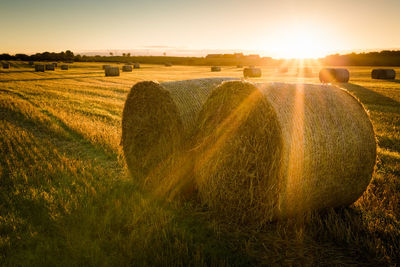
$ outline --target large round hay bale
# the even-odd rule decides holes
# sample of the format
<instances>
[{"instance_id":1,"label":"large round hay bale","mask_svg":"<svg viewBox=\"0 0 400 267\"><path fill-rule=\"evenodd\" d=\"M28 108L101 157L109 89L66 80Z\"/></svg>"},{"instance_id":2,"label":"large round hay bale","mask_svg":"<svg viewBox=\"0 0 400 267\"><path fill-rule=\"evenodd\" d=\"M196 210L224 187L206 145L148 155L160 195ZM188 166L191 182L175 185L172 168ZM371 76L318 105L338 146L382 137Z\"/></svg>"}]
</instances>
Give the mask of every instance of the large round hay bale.
<instances>
[{"instance_id":1,"label":"large round hay bale","mask_svg":"<svg viewBox=\"0 0 400 267\"><path fill-rule=\"evenodd\" d=\"M119 67L106 67L105 70L105 74L106 78L108 76L120 76Z\"/></svg>"},{"instance_id":2,"label":"large round hay bale","mask_svg":"<svg viewBox=\"0 0 400 267\"><path fill-rule=\"evenodd\" d=\"M131 175L140 183L152 188L159 186L168 191L166 188L175 188L177 183L183 186L191 182L181 180L182 175L191 168L193 162L186 154L180 153L186 149L194 128L197 115L203 104L213 89L223 81L231 78L210 78L160 83L149 81L140 82L134 85L127 97L123 111L122 120L122 137L121 142L126 162ZM168 182L168 186L162 186L162 182L156 179L163 179Z\"/></svg>"},{"instance_id":3,"label":"large round hay bale","mask_svg":"<svg viewBox=\"0 0 400 267\"><path fill-rule=\"evenodd\" d=\"M211 68L211 72L220 72L221 71L221 67L217 66L212 66Z\"/></svg>"},{"instance_id":4,"label":"large round hay bale","mask_svg":"<svg viewBox=\"0 0 400 267\"><path fill-rule=\"evenodd\" d=\"M10 67L10 63L4 62L2 64L3 69L9 69Z\"/></svg>"},{"instance_id":5,"label":"large round hay bale","mask_svg":"<svg viewBox=\"0 0 400 267\"><path fill-rule=\"evenodd\" d=\"M347 69L341 68L324 68L320 70L319 74L319 78L322 83L331 83L333 82L346 83L348 82L350 77L349 72Z\"/></svg>"},{"instance_id":6,"label":"large round hay bale","mask_svg":"<svg viewBox=\"0 0 400 267\"><path fill-rule=\"evenodd\" d=\"M102 65L102 69L105 70L107 68L111 67L111 65L109 65L105 64L107 65Z\"/></svg>"},{"instance_id":7,"label":"large round hay bale","mask_svg":"<svg viewBox=\"0 0 400 267\"><path fill-rule=\"evenodd\" d=\"M260 68L250 67L248 68L244 68L243 70L243 74L245 78L248 77L261 77L262 75L261 69Z\"/></svg>"},{"instance_id":8,"label":"large round hay bale","mask_svg":"<svg viewBox=\"0 0 400 267\"><path fill-rule=\"evenodd\" d=\"M52 64L45 64L45 68L46 70L50 70L54 71L55 70L55 66Z\"/></svg>"},{"instance_id":9,"label":"large round hay bale","mask_svg":"<svg viewBox=\"0 0 400 267\"><path fill-rule=\"evenodd\" d=\"M69 66L67 65L62 65L60 66L61 70L68 70L69 68Z\"/></svg>"},{"instance_id":10,"label":"large round hay bale","mask_svg":"<svg viewBox=\"0 0 400 267\"><path fill-rule=\"evenodd\" d=\"M126 65L122 66L122 71L125 72L132 72L133 68L132 69L132 65Z\"/></svg>"},{"instance_id":11,"label":"large round hay bale","mask_svg":"<svg viewBox=\"0 0 400 267\"><path fill-rule=\"evenodd\" d=\"M359 198L370 182L376 159L376 142L373 128L368 115L359 101L346 91L329 85L296 84L272 83L268 84L254 84L237 81L224 83L214 90L199 113L196 152L195 178L201 200L208 206L231 221L236 221L240 223L261 225L272 220L292 216L313 210L349 205Z\"/></svg>"},{"instance_id":12,"label":"large round hay bale","mask_svg":"<svg viewBox=\"0 0 400 267\"><path fill-rule=\"evenodd\" d=\"M396 75L396 73L394 69L373 69L371 73L371 78L374 79L395 79Z\"/></svg>"},{"instance_id":13,"label":"large round hay bale","mask_svg":"<svg viewBox=\"0 0 400 267\"><path fill-rule=\"evenodd\" d=\"M45 65L43 64L35 64L35 71L38 72L44 72L45 70Z\"/></svg>"},{"instance_id":14,"label":"large round hay bale","mask_svg":"<svg viewBox=\"0 0 400 267\"><path fill-rule=\"evenodd\" d=\"M134 63L134 69L139 69L140 68L140 64L138 63Z\"/></svg>"}]
</instances>

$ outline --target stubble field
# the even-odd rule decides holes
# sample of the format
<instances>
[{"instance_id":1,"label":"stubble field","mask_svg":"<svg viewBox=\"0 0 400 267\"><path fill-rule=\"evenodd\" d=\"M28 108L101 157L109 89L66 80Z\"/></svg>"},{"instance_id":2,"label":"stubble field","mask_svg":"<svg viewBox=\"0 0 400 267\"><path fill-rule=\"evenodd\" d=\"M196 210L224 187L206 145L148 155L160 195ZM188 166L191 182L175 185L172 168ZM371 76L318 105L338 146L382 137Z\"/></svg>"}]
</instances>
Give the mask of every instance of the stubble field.
<instances>
[{"instance_id":1,"label":"stubble field","mask_svg":"<svg viewBox=\"0 0 400 267\"><path fill-rule=\"evenodd\" d=\"M301 218L273 223L256 231L221 221L195 202L165 202L140 189L126 169L120 145L122 110L126 96L134 83L145 80L167 81L211 77L242 77L242 69L234 67L222 67L222 72L210 72L210 67L144 65L132 72L122 72L120 77L105 77L100 63L74 63L68 71L62 70L35 72L26 63L14 62L11 70L0 70L0 265L47 266L122 266L126 265L187 266L229 265L240 266L261 264L266 265L344 265L348 264L373 265L396 265L400 260L400 80L384 81L370 79L371 67L348 67L351 76L349 84L338 84L358 97L369 111L378 139L378 163L372 182L361 198L352 207L309 214ZM297 68L290 68L287 74L276 73L276 67L263 67L263 77L253 81L269 81L318 83L319 66L314 66L312 77L296 77Z\"/></svg>"}]
</instances>

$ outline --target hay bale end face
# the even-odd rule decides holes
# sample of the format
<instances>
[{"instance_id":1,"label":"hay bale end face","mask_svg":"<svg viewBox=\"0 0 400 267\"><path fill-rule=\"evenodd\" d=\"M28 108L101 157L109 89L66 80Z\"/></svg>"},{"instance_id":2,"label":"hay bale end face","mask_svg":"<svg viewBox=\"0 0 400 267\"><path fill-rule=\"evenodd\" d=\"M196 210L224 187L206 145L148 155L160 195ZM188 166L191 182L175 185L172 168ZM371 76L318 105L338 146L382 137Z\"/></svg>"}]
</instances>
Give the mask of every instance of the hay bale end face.
<instances>
[{"instance_id":1,"label":"hay bale end face","mask_svg":"<svg viewBox=\"0 0 400 267\"><path fill-rule=\"evenodd\" d=\"M396 75L396 73L394 69L373 69L371 73L371 78L374 79L395 79Z\"/></svg>"},{"instance_id":2,"label":"hay bale end face","mask_svg":"<svg viewBox=\"0 0 400 267\"><path fill-rule=\"evenodd\" d=\"M211 68L211 72L220 72L221 71L221 67L217 66L212 66Z\"/></svg>"},{"instance_id":3,"label":"hay bale end face","mask_svg":"<svg viewBox=\"0 0 400 267\"><path fill-rule=\"evenodd\" d=\"M195 164L195 178L201 200L227 220L247 224L261 225L275 219L285 218L313 210L350 205L360 197L370 183L376 160L376 142L373 128L368 115L361 104L346 91L333 86L305 84L262 83L256 84L234 81L224 83L214 90L199 113ZM299 95L303 96L299 104Z\"/></svg>"},{"instance_id":4,"label":"hay bale end face","mask_svg":"<svg viewBox=\"0 0 400 267\"><path fill-rule=\"evenodd\" d=\"M117 67L106 67L105 70L105 75L106 77L111 76L120 76L119 68Z\"/></svg>"},{"instance_id":5,"label":"hay bale end face","mask_svg":"<svg viewBox=\"0 0 400 267\"><path fill-rule=\"evenodd\" d=\"M35 64L35 71L38 72L44 72L45 70L45 65L43 64Z\"/></svg>"},{"instance_id":6,"label":"hay bale end face","mask_svg":"<svg viewBox=\"0 0 400 267\"><path fill-rule=\"evenodd\" d=\"M193 182L182 178L186 172L190 172L193 162L190 157L184 152L191 142L191 138L195 125L196 118L199 111L213 89L227 78L209 78L203 79L158 83L149 81L141 82L134 85L127 97L123 111L122 120L122 137L121 142L126 162L132 177L142 184L149 188L159 187L166 191L170 188L186 187L186 182L189 186L193 186ZM170 185L165 185L162 181L166 181Z\"/></svg>"},{"instance_id":7,"label":"hay bale end face","mask_svg":"<svg viewBox=\"0 0 400 267\"><path fill-rule=\"evenodd\" d=\"M132 65L125 65L122 67L122 71L125 72L132 72L133 68L132 69Z\"/></svg>"},{"instance_id":8,"label":"hay bale end face","mask_svg":"<svg viewBox=\"0 0 400 267\"><path fill-rule=\"evenodd\" d=\"M243 74L245 78L248 77L260 77L262 76L262 72L260 68L250 67L249 68L245 68L243 71Z\"/></svg>"},{"instance_id":9,"label":"hay bale end face","mask_svg":"<svg viewBox=\"0 0 400 267\"><path fill-rule=\"evenodd\" d=\"M334 83L332 82L346 83L349 81L350 75L348 70L343 68L324 68L320 70L319 74L319 78L322 83Z\"/></svg>"},{"instance_id":10,"label":"hay bale end face","mask_svg":"<svg viewBox=\"0 0 400 267\"><path fill-rule=\"evenodd\" d=\"M10 63L4 63L3 61L2 65L3 69L9 69L10 67Z\"/></svg>"},{"instance_id":11,"label":"hay bale end face","mask_svg":"<svg viewBox=\"0 0 400 267\"><path fill-rule=\"evenodd\" d=\"M68 70L69 68L69 66L67 65L62 65L60 66L61 70Z\"/></svg>"},{"instance_id":12,"label":"hay bale end face","mask_svg":"<svg viewBox=\"0 0 400 267\"><path fill-rule=\"evenodd\" d=\"M46 70L50 70L54 71L55 70L55 66L52 64L46 64L45 67Z\"/></svg>"},{"instance_id":13,"label":"hay bale end face","mask_svg":"<svg viewBox=\"0 0 400 267\"><path fill-rule=\"evenodd\" d=\"M140 68L140 64L138 63L134 63L134 69L139 69Z\"/></svg>"}]
</instances>

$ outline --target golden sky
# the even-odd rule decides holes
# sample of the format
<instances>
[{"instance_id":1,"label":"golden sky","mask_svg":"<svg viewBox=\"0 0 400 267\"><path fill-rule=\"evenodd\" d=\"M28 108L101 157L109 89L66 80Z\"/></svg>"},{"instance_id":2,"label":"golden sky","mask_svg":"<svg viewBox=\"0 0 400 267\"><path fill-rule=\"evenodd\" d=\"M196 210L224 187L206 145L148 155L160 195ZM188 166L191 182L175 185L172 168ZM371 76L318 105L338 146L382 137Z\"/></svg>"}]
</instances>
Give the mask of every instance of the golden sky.
<instances>
[{"instance_id":1,"label":"golden sky","mask_svg":"<svg viewBox=\"0 0 400 267\"><path fill-rule=\"evenodd\" d=\"M399 16L400 0L337 0L333 1L299 0L234 0L204 1L176 0L113 0L62 1L54 0L0 0L0 9L1 24L0 31L0 53L28 53L48 51L58 52L69 49L73 51L124 49L132 49L149 46L162 46L185 50L202 50L221 49L256 52L264 56L279 58L308 57L319 57L335 52L400 48L400 20Z\"/></svg>"}]
</instances>

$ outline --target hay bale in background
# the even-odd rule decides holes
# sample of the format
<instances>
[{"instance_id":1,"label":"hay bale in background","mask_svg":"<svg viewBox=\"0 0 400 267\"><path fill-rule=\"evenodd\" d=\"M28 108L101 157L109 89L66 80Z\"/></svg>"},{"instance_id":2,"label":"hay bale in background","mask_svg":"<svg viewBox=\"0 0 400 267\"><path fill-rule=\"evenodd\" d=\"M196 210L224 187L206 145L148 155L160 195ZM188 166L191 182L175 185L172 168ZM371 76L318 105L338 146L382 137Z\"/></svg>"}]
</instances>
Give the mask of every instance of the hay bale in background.
<instances>
[{"instance_id":1,"label":"hay bale in background","mask_svg":"<svg viewBox=\"0 0 400 267\"><path fill-rule=\"evenodd\" d=\"M46 70L50 70L54 71L55 70L55 66L52 64L45 64L45 68Z\"/></svg>"},{"instance_id":2,"label":"hay bale in background","mask_svg":"<svg viewBox=\"0 0 400 267\"><path fill-rule=\"evenodd\" d=\"M109 67L111 67L111 65L102 65L102 69L104 70Z\"/></svg>"},{"instance_id":3,"label":"hay bale in background","mask_svg":"<svg viewBox=\"0 0 400 267\"><path fill-rule=\"evenodd\" d=\"M10 63L4 62L2 64L3 69L9 69L10 67Z\"/></svg>"},{"instance_id":4,"label":"hay bale in background","mask_svg":"<svg viewBox=\"0 0 400 267\"><path fill-rule=\"evenodd\" d=\"M211 72L220 72L221 71L221 67L217 66L212 66L211 68Z\"/></svg>"},{"instance_id":5,"label":"hay bale in background","mask_svg":"<svg viewBox=\"0 0 400 267\"><path fill-rule=\"evenodd\" d=\"M125 65L122 67L122 71L125 72L132 72L133 68L132 69L132 65Z\"/></svg>"},{"instance_id":6,"label":"hay bale in background","mask_svg":"<svg viewBox=\"0 0 400 267\"><path fill-rule=\"evenodd\" d=\"M172 63L170 62L168 62L164 64L166 67L171 67L172 65Z\"/></svg>"},{"instance_id":7,"label":"hay bale in background","mask_svg":"<svg viewBox=\"0 0 400 267\"><path fill-rule=\"evenodd\" d=\"M105 70L105 74L106 78L108 76L120 76L119 67L106 67Z\"/></svg>"},{"instance_id":8,"label":"hay bale in background","mask_svg":"<svg viewBox=\"0 0 400 267\"><path fill-rule=\"evenodd\" d=\"M138 63L134 63L134 69L139 69L140 68L140 64Z\"/></svg>"},{"instance_id":9,"label":"hay bale in background","mask_svg":"<svg viewBox=\"0 0 400 267\"><path fill-rule=\"evenodd\" d=\"M376 159L376 142L373 128L368 115L361 104L346 91L332 86L325 85L273 83L269 84L257 84L236 81L224 83L214 90L199 113L196 152L195 178L202 202L230 221L260 226L270 220L292 216L312 210L349 205L359 198L370 182Z\"/></svg>"},{"instance_id":10,"label":"hay bale in background","mask_svg":"<svg viewBox=\"0 0 400 267\"><path fill-rule=\"evenodd\" d=\"M324 68L320 70L319 74L319 78L322 83L330 83L334 82L347 83L349 80L350 75L348 70L343 68Z\"/></svg>"},{"instance_id":11,"label":"hay bale in background","mask_svg":"<svg viewBox=\"0 0 400 267\"><path fill-rule=\"evenodd\" d=\"M239 68L243 68L243 65L241 64L239 64L235 67Z\"/></svg>"},{"instance_id":12,"label":"hay bale in background","mask_svg":"<svg viewBox=\"0 0 400 267\"><path fill-rule=\"evenodd\" d=\"M57 64L57 63L52 63L52 64L56 69L58 65Z\"/></svg>"},{"instance_id":13,"label":"hay bale in background","mask_svg":"<svg viewBox=\"0 0 400 267\"><path fill-rule=\"evenodd\" d=\"M248 68L244 68L243 70L243 74L245 78L248 77L261 77L262 75L261 69L260 68L250 67Z\"/></svg>"},{"instance_id":14,"label":"hay bale in background","mask_svg":"<svg viewBox=\"0 0 400 267\"><path fill-rule=\"evenodd\" d=\"M288 71L288 67L280 67L278 70L279 73L287 73Z\"/></svg>"},{"instance_id":15,"label":"hay bale in background","mask_svg":"<svg viewBox=\"0 0 400 267\"><path fill-rule=\"evenodd\" d=\"M35 71L38 72L44 72L45 70L45 65L43 64L35 64Z\"/></svg>"},{"instance_id":16,"label":"hay bale in background","mask_svg":"<svg viewBox=\"0 0 400 267\"><path fill-rule=\"evenodd\" d=\"M148 81L136 83L128 95L125 104L122 117L122 137L121 141L126 162L131 175L141 183L149 187L161 186L159 179L175 176L167 181L171 184L163 188L175 187L174 178L182 187L187 183L193 185L192 181L178 181L184 172L188 171L193 163L182 151L186 149L188 141L190 142L197 115L203 104L213 89L223 81L230 78L210 78L191 80L159 83ZM175 166L176 173L170 173L171 165ZM179 159L182 155L183 161Z\"/></svg>"},{"instance_id":17,"label":"hay bale in background","mask_svg":"<svg viewBox=\"0 0 400 267\"><path fill-rule=\"evenodd\" d=\"M394 69L373 69L371 73L371 78L374 79L395 79L396 75L396 73Z\"/></svg>"},{"instance_id":18,"label":"hay bale in background","mask_svg":"<svg viewBox=\"0 0 400 267\"><path fill-rule=\"evenodd\" d=\"M60 66L61 70L68 70L69 68L69 66L67 65L62 65Z\"/></svg>"}]
</instances>

